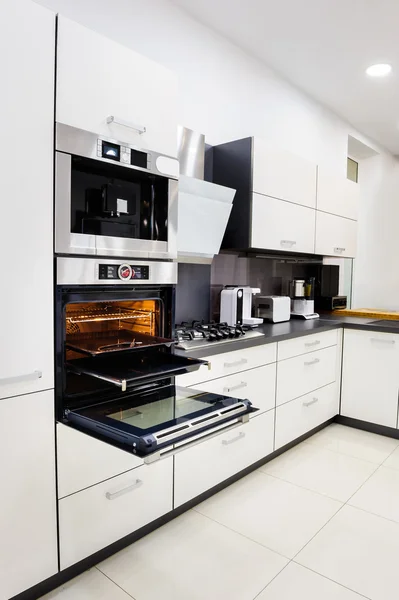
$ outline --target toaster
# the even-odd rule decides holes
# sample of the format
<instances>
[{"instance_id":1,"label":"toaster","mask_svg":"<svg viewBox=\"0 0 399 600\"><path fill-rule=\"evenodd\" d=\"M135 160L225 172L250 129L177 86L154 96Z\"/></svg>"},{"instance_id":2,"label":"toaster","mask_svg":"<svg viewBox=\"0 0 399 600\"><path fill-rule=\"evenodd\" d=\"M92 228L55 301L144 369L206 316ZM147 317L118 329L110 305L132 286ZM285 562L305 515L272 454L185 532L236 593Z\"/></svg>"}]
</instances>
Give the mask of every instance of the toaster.
<instances>
[{"instance_id":1,"label":"toaster","mask_svg":"<svg viewBox=\"0 0 399 600\"><path fill-rule=\"evenodd\" d=\"M274 323L284 322L290 320L291 306L291 298L288 296L257 296L255 299L255 313L257 317L261 317Z\"/></svg>"}]
</instances>

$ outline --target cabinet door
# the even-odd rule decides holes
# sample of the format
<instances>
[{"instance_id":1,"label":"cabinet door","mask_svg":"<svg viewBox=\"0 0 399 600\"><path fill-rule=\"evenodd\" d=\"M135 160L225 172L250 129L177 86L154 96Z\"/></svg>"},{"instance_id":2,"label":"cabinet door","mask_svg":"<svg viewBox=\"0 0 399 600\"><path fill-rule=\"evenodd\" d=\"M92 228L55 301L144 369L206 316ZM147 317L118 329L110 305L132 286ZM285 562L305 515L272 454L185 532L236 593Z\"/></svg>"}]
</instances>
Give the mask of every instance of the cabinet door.
<instances>
[{"instance_id":1,"label":"cabinet door","mask_svg":"<svg viewBox=\"0 0 399 600\"><path fill-rule=\"evenodd\" d=\"M294 252L314 253L315 223L315 210L273 198L254 193L252 208L252 230L251 247L260 249L283 250Z\"/></svg>"},{"instance_id":2,"label":"cabinet door","mask_svg":"<svg viewBox=\"0 0 399 600\"><path fill-rule=\"evenodd\" d=\"M338 177L329 173L322 167L318 167L317 188L317 209L340 216L355 220L358 218L359 190L359 185L356 183L343 177Z\"/></svg>"},{"instance_id":3,"label":"cabinet door","mask_svg":"<svg viewBox=\"0 0 399 600\"><path fill-rule=\"evenodd\" d=\"M253 143L253 191L265 195L310 207L315 208L316 204L316 164L315 164L285 150L270 147L267 143L255 137Z\"/></svg>"},{"instance_id":4,"label":"cabinet door","mask_svg":"<svg viewBox=\"0 0 399 600\"><path fill-rule=\"evenodd\" d=\"M0 306L1 324L0 349L0 398L12 396L53 387L53 165L54 89L55 14L35 3L22 0L3 0L0 4L0 21L3 25L0 46L1 56L10 58L2 60L0 108L4 117L1 130L0 161L2 173L1 187L0 254L2 258ZM28 144L29 148L24 154L23 147Z\"/></svg>"},{"instance_id":5,"label":"cabinet door","mask_svg":"<svg viewBox=\"0 0 399 600\"><path fill-rule=\"evenodd\" d=\"M43 391L14 398L0 400L0 467L1 479L0 514L0 600L6 600L33 586L56 573L58 568L56 515L55 458L54 422L54 391Z\"/></svg>"},{"instance_id":6,"label":"cabinet door","mask_svg":"<svg viewBox=\"0 0 399 600\"><path fill-rule=\"evenodd\" d=\"M172 72L127 48L60 15L58 25L57 85L56 121L145 148L172 156L177 155L177 78ZM113 116L126 125L107 124L108 116ZM132 127L146 127L146 132L140 133Z\"/></svg>"},{"instance_id":7,"label":"cabinet door","mask_svg":"<svg viewBox=\"0 0 399 600\"><path fill-rule=\"evenodd\" d=\"M315 250L316 254L331 256L348 257L355 257L357 246L357 222L355 221L318 211L316 211L316 237Z\"/></svg>"},{"instance_id":8,"label":"cabinet door","mask_svg":"<svg viewBox=\"0 0 399 600\"><path fill-rule=\"evenodd\" d=\"M377 424L393 427L397 426L399 380L399 336L392 334L365 331L345 330L344 335L341 405L341 415Z\"/></svg>"}]
</instances>

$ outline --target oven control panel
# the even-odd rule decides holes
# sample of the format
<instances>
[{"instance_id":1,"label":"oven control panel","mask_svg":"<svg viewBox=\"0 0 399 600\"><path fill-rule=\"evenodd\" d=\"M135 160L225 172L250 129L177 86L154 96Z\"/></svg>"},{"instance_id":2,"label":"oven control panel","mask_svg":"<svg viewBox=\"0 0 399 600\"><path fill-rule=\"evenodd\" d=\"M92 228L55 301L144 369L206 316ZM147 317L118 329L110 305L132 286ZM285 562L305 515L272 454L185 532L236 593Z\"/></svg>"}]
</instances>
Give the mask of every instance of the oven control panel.
<instances>
[{"instance_id":1,"label":"oven control panel","mask_svg":"<svg viewBox=\"0 0 399 600\"><path fill-rule=\"evenodd\" d=\"M99 280L120 280L124 281L133 280L149 280L149 266L137 265L132 265L125 263L119 265L101 264L99 266Z\"/></svg>"}]
</instances>

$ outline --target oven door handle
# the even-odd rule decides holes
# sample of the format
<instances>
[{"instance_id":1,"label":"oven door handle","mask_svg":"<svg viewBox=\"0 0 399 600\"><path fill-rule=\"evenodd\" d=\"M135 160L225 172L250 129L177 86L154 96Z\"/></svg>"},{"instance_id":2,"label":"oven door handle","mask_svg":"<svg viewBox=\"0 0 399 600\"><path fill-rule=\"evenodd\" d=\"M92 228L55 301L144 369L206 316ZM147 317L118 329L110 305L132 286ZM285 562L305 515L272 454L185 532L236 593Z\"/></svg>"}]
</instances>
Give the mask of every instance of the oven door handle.
<instances>
[{"instance_id":1,"label":"oven door handle","mask_svg":"<svg viewBox=\"0 0 399 600\"><path fill-rule=\"evenodd\" d=\"M177 454L185 450L198 445L210 439L220 436L237 428L249 422L249 414L247 413L237 418L237 421L232 425L222 428L220 428L215 431L211 431L206 435L204 435L192 441L188 440L179 444L178 447L170 446L167 448L156 451L143 458L145 464L150 464L157 461ZM240 439L244 436L240 435L238 439Z\"/></svg>"},{"instance_id":2,"label":"oven door handle","mask_svg":"<svg viewBox=\"0 0 399 600\"><path fill-rule=\"evenodd\" d=\"M0 385L9 385L27 382L35 381L43 377L43 373L39 370L35 370L34 372L11 377L4 378L0 379Z\"/></svg>"}]
</instances>

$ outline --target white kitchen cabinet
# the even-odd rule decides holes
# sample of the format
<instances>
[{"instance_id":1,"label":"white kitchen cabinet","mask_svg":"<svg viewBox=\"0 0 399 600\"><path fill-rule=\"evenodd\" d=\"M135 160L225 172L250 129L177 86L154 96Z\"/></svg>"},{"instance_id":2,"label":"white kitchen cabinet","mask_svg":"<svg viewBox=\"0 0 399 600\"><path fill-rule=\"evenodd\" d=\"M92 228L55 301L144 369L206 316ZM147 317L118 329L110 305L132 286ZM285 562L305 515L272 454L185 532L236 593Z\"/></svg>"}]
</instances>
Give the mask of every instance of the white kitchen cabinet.
<instances>
[{"instance_id":1,"label":"white kitchen cabinet","mask_svg":"<svg viewBox=\"0 0 399 600\"><path fill-rule=\"evenodd\" d=\"M183 449L175 455L174 484L174 508L179 506L225 480L273 452L274 425L274 409L252 419L247 423L219 433L208 439L199 440L197 444L187 449Z\"/></svg>"},{"instance_id":2,"label":"white kitchen cabinet","mask_svg":"<svg viewBox=\"0 0 399 600\"><path fill-rule=\"evenodd\" d=\"M351 219L357 220L358 216L360 189L358 184L344 177L340 177L330 173L323 168L319 166L317 180L317 209L323 211Z\"/></svg>"},{"instance_id":3,"label":"white kitchen cabinet","mask_svg":"<svg viewBox=\"0 0 399 600\"><path fill-rule=\"evenodd\" d=\"M66 425L57 422L57 464L58 498L62 498L76 492L106 480L143 464L143 460L129 452L125 451Z\"/></svg>"},{"instance_id":4,"label":"white kitchen cabinet","mask_svg":"<svg viewBox=\"0 0 399 600\"><path fill-rule=\"evenodd\" d=\"M128 472L60 500L59 509L60 567L64 569L140 528L172 510L173 476L173 458L169 457L149 465L143 465Z\"/></svg>"},{"instance_id":5,"label":"white kitchen cabinet","mask_svg":"<svg viewBox=\"0 0 399 600\"><path fill-rule=\"evenodd\" d=\"M259 412L250 413L252 418L263 412L273 409L275 405L276 371L276 363L256 368L229 376L223 377L197 385L198 389L218 394L222 394L252 402L253 406L259 409Z\"/></svg>"},{"instance_id":6,"label":"white kitchen cabinet","mask_svg":"<svg viewBox=\"0 0 399 600\"><path fill-rule=\"evenodd\" d=\"M0 296L1 333L0 342L0 399L50 388L54 385L53 348L53 151L54 115L55 13L27 0L3 0L0 4L0 21L2 25L0 52L2 56L0 109L3 119L1 131L0 162L3 175L1 196L0 241L2 292Z\"/></svg>"},{"instance_id":7,"label":"white kitchen cabinet","mask_svg":"<svg viewBox=\"0 0 399 600\"><path fill-rule=\"evenodd\" d=\"M311 162L284 149L272 147L266 142L258 138L253 138L253 192L310 207L315 209L316 203L316 164Z\"/></svg>"},{"instance_id":8,"label":"white kitchen cabinet","mask_svg":"<svg viewBox=\"0 0 399 600\"><path fill-rule=\"evenodd\" d=\"M341 404L341 415L389 427L397 427L399 380L399 336L394 334L346 329L344 335Z\"/></svg>"},{"instance_id":9,"label":"white kitchen cabinet","mask_svg":"<svg viewBox=\"0 0 399 600\"><path fill-rule=\"evenodd\" d=\"M335 381L337 370L337 346L331 347L277 362L277 382L276 405L280 405Z\"/></svg>"},{"instance_id":10,"label":"white kitchen cabinet","mask_svg":"<svg viewBox=\"0 0 399 600\"><path fill-rule=\"evenodd\" d=\"M321 255L343 257L355 257L357 248L357 222L349 219L322 212L317 210L316 221L316 230L315 253Z\"/></svg>"},{"instance_id":11,"label":"white kitchen cabinet","mask_svg":"<svg viewBox=\"0 0 399 600\"><path fill-rule=\"evenodd\" d=\"M278 360L280 361L297 356L332 346L337 345L338 339L338 329L332 329L334 330L308 335L302 335L298 337L283 341L278 343Z\"/></svg>"},{"instance_id":12,"label":"white kitchen cabinet","mask_svg":"<svg viewBox=\"0 0 399 600\"><path fill-rule=\"evenodd\" d=\"M333 383L287 403L277 407L276 411L275 438L275 450L280 448L329 420L337 415L339 411L339 395L337 392L337 384Z\"/></svg>"},{"instance_id":13,"label":"white kitchen cabinet","mask_svg":"<svg viewBox=\"0 0 399 600\"><path fill-rule=\"evenodd\" d=\"M54 414L54 391L41 391L41 392L0 400L0 465L1 482L0 505L0 600L7 600L56 573L58 569L57 542L55 466ZM32 18L36 16L35 8L31 14Z\"/></svg>"},{"instance_id":14,"label":"white kitchen cabinet","mask_svg":"<svg viewBox=\"0 0 399 600\"><path fill-rule=\"evenodd\" d=\"M260 249L277 250L284 250L292 252L314 253L315 227L315 210L310 208L262 195L255 192L252 197L251 247Z\"/></svg>"},{"instance_id":15,"label":"white kitchen cabinet","mask_svg":"<svg viewBox=\"0 0 399 600\"><path fill-rule=\"evenodd\" d=\"M58 28L57 80L56 121L134 145L140 148L153 150L171 156L177 156L177 76L162 66L113 41L62 16L59 16ZM107 123L108 116L113 116L123 124ZM146 129L144 133L139 133L134 127Z\"/></svg>"}]
</instances>

